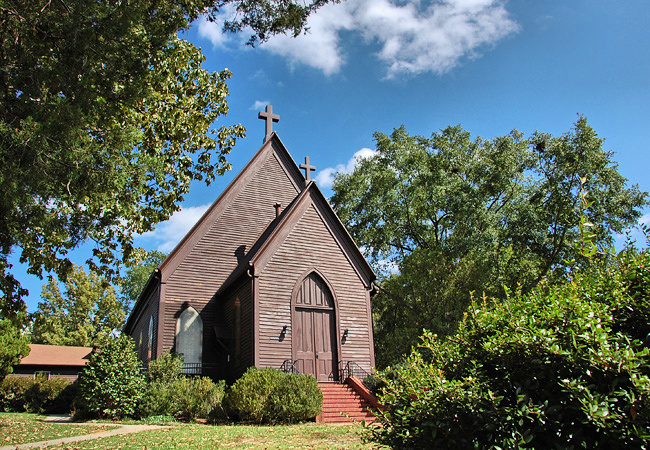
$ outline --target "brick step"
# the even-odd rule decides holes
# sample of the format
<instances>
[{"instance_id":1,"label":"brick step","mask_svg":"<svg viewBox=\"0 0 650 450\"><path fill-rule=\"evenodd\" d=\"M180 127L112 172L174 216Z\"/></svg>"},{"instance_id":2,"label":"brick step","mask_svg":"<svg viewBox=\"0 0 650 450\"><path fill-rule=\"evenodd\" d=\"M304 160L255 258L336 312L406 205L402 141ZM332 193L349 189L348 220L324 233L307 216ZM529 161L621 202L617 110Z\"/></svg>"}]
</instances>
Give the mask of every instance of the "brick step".
<instances>
[{"instance_id":1,"label":"brick step","mask_svg":"<svg viewBox=\"0 0 650 450\"><path fill-rule=\"evenodd\" d=\"M367 403L363 398L357 397L328 397L324 396L323 398L324 402L333 403L356 403L367 404Z\"/></svg>"},{"instance_id":2,"label":"brick step","mask_svg":"<svg viewBox=\"0 0 650 450\"><path fill-rule=\"evenodd\" d=\"M366 409L370 406L366 403L359 402L353 403L349 402L343 403L335 403L323 402L323 410L328 410L351 409Z\"/></svg>"},{"instance_id":3,"label":"brick step","mask_svg":"<svg viewBox=\"0 0 650 450\"><path fill-rule=\"evenodd\" d=\"M324 423L344 423L354 421L364 421L368 422L376 420L374 415L368 410L369 406L368 402L351 387L343 384L328 383L319 385L323 394L323 406L322 413L319 417L318 421Z\"/></svg>"},{"instance_id":4,"label":"brick step","mask_svg":"<svg viewBox=\"0 0 650 450\"><path fill-rule=\"evenodd\" d=\"M322 416L322 423L349 423L354 421L358 422L363 421L368 422L372 422L376 420L375 416L368 414L370 415L365 415L353 416L349 415L329 416Z\"/></svg>"},{"instance_id":5,"label":"brick step","mask_svg":"<svg viewBox=\"0 0 650 450\"><path fill-rule=\"evenodd\" d=\"M352 409L358 409L356 410L364 409L368 409L369 405L361 403L336 403L336 404L324 402L323 405L323 410L329 410Z\"/></svg>"},{"instance_id":6,"label":"brick step","mask_svg":"<svg viewBox=\"0 0 650 450\"><path fill-rule=\"evenodd\" d=\"M323 414L337 415L342 414L351 414L349 415L358 414L369 414L370 412L364 409L356 408L324 408L322 411Z\"/></svg>"}]
</instances>

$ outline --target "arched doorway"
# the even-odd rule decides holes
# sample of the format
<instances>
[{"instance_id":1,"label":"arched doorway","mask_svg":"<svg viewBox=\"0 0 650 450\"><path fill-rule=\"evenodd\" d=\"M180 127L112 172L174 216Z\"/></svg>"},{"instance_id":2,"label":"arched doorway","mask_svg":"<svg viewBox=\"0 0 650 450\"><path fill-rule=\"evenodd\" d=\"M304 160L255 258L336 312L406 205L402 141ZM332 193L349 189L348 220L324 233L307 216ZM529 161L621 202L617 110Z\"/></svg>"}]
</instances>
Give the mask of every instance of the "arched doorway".
<instances>
[{"instance_id":1,"label":"arched doorway","mask_svg":"<svg viewBox=\"0 0 650 450\"><path fill-rule=\"evenodd\" d=\"M333 295L324 280L317 273L313 272L302 280L300 285L295 292L293 302L292 348L294 361L296 360L297 369L301 373L314 375L319 382L338 379L337 360L336 321Z\"/></svg>"}]
</instances>

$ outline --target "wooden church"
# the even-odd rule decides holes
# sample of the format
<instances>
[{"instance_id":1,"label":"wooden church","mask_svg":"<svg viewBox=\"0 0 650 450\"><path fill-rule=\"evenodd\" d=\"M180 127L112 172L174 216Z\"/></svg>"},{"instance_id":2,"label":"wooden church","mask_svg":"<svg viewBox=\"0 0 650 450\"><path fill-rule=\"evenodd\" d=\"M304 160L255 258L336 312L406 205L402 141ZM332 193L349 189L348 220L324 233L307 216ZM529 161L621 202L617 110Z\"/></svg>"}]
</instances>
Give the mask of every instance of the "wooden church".
<instances>
[{"instance_id":1,"label":"wooden church","mask_svg":"<svg viewBox=\"0 0 650 450\"><path fill-rule=\"evenodd\" d=\"M266 120L266 138L260 149L152 275L126 323L125 332L134 337L140 358L146 364L168 350L183 355L185 372L234 380L250 366L270 367L314 375L320 381L337 381L347 377L352 367L369 372L374 365L371 301L376 275L310 175L313 168L307 159L298 167L271 126L279 119L270 106L259 117Z\"/></svg>"}]
</instances>

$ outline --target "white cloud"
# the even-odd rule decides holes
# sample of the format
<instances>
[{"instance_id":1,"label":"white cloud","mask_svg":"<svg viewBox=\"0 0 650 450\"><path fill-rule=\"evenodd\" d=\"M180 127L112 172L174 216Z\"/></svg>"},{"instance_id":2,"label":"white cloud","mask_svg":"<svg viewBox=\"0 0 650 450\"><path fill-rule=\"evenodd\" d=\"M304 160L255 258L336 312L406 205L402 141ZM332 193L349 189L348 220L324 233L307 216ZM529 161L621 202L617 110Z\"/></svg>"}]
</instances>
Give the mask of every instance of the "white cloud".
<instances>
[{"instance_id":1,"label":"white cloud","mask_svg":"<svg viewBox=\"0 0 650 450\"><path fill-rule=\"evenodd\" d=\"M307 33L295 38L284 35L278 35L261 45L260 48L285 57L293 67L299 63L321 70L325 75L330 75L339 71L345 60L340 44L339 31L353 28L354 24L353 17L346 1L340 4L329 4L324 6L309 18Z\"/></svg>"},{"instance_id":2,"label":"white cloud","mask_svg":"<svg viewBox=\"0 0 650 450\"><path fill-rule=\"evenodd\" d=\"M256 100L253 105L248 109L253 110L259 111L260 110L265 110L266 106L270 104L271 103L267 100L259 101L261 100Z\"/></svg>"},{"instance_id":3,"label":"white cloud","mask_svg":"<svg viewBox=\"0 0 650 450\"><path fill-rule=\"evenodd\" d=\"M231 37L227 34L222 32L223 22L213 22L209 21L204 17L200 17L198 24L198 32L199 36L208 39L212 43L214 47L223 47L226 43L230 41Z\"/></svg>"},{"instance_id":4,"label":"white cloud","mask_svg":"<svg viewBox=\"0 0 650 450\"><path fill-rule=\"evenodd\" d=\"M355 153L346 164L340 164L335 167L330 167L320 170L315 178L318 185L322 188L331 188L334 178L337 173L341 173L348 174L352 172L360 160L372 157L377 151L367 148L362 148Z\"/></svg>"},{"instance_id":5,"label":"white cloud","mask_svg":"<svg viewBox=\"0 0 650 450\"><path fill-rule=\"evenodd\" d=\"M154 230L143 234L139 237L154 242L158 250L165 252L171 251L190 230L208 209L210 204L200 206L183 208L173 214L169 220L159 223Z\"/></svg>"},{"instance_id":6,"label":"white cloud","mask_svg":"<svg viewBox=\"0 0 650 450\"><path fill-rule=\"evenodd\" d=\"M399 75L432 72L441 74L450 71L465 57L477 57L481 48L492 45L509 34L517 31L519 27L510 17L501 0L435 0L424 5L424 2L401 2L397 0L349 0L340 4L327 4L308 19L309 33L297 38L278 35L259 47L287 58L292 66L300 63L320 70L327 75L338 73L345 62L345 53L341 36L344 31L352 31L360 34L367 44L378 44L380 48L376 55L386 66L386 78L393 78Z\"/></svg>"}]
</instances>

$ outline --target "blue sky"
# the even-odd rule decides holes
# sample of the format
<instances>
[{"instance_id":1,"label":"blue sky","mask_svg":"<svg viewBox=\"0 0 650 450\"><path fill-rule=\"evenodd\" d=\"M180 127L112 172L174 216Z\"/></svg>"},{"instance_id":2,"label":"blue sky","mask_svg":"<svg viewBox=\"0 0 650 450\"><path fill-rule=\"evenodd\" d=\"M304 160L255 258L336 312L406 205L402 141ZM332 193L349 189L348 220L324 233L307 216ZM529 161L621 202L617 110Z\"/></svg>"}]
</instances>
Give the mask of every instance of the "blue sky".
<instances>
[{"instance_id":1,"label":"blue sky","mask_svg":"<svg viewBox=\"0 0 650 450\"><path fill-rule=\"evenodd\" d=\"M334 171L351 169L354 154L367 154L374 146L372 133L379 131L388 134L402 123L411 134L428 135L449 125L460 124L473 135L488 138L505 134L515 127L527 135L536 130L558 135L570 129L580 113L586 117L619 163L620 173L644 190L649 191L650 153L648 149L650 122L650 3L645 0L602 1L598 0L549 0L535 3L528 0L459 0L406 2L398 0L349 0L337 5L327 5L309 20L310 33L295 39L280 36L254 49L243 45L249 36L221 35L219 25L198 21L184 36L201 48L206 57L204 67L210 70L231 69L229 115L220 121L225 124L240 123L248 128L247 138L240 141L229 157L234 169L207 188L203 183L194 185L181 210L154 232L138 238L135 243L146 248L169 251L260 147L265 127L256 114L269 102L281 120L273 127L298 164L308 155L317 168L316 177L326 195L330 195L328 180ZM40 294L41 281L31 277L25 284L30 290L28 308L34 311ZM650 224L650 215L647 210L643 220ZM78 263L85 258L81 250Z\"/></svg>"}]
</instances>

